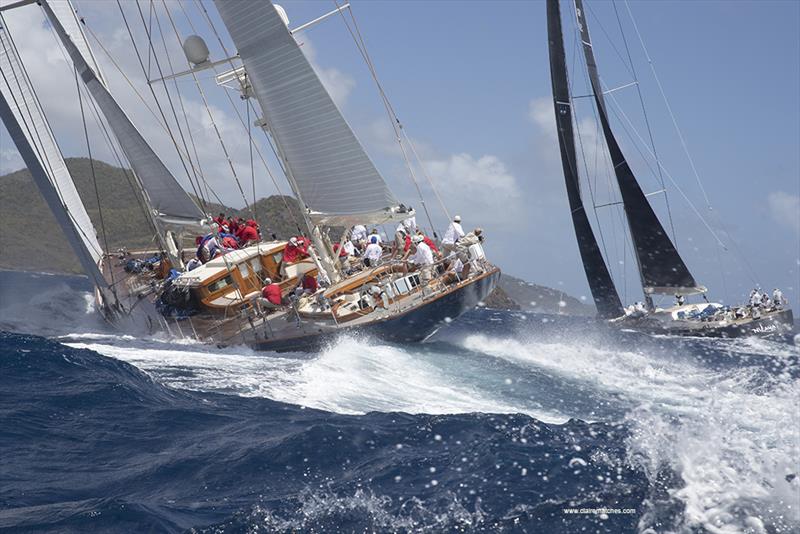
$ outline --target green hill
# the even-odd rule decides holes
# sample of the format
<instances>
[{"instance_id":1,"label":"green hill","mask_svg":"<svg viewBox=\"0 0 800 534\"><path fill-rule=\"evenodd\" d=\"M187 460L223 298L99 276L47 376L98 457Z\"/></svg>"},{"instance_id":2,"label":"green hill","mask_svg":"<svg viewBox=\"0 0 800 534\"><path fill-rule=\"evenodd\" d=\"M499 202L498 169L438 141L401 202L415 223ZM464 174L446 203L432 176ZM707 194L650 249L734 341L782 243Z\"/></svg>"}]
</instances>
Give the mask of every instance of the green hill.
<instances>
[{"instance_id":1,"label":"green hill","mask_svg":"<svg viewBox=\"0 0 800 534\"><path fill-rule=\"evenodd\" d=\"M55 220L44 202L27 168L0 177L0 269L6 269L61 273L81 273L81 269ZM100 231L100 211L96 202L99 196L109 251L124 247L133 248L149 246L153 241L153 234L138 197L122 169L99 161L93 161L97 185L96 193L89 160L85 158L68 158L66 162L81 197L96 228ZM486 299L486 305L495 308L552 313L587 314L593 312L592 308L559 291L503 275L496 291ZM212 203L206 205L207 212L215 216L219 213L247 218L254 216L261 226L263 236L268 239L273 233L280 240L298 234L302 218L298 204L293 197L270 196L259 200L251 206L238 210ZM105 240L101 231L99 237L101 244Z\"/></svg>"},{"instance_id":2,"label":"green hill","mask_svg":"<svg viewBox=\"0 0 800 534\"><path fill-rule=\"evenodd\" d=\"M27 168L0 177L0 268L9 269L75 273L82 271L54 218L44 202ZM122 169L96 160L93 162L97 181L97 194L95 190L89 158L67 158L66 163L75 181L76 187L98 232L101 245L104 241L97 200L99 196L109 251L124 247L134 248L147 246L152 242L153 234L138 197ZM290 197L271 196L257 201L254 206L239 210L227 208L218 204L208 204L207 210L215 216L218 212L249 218L254 211L266 238L273 233L279 238L286 238L297 233L297 226L293 220L301 221L300 212L295 200ZM290 206L291 214L287 212L284 201Z\"/></svg>"}]
</instances>

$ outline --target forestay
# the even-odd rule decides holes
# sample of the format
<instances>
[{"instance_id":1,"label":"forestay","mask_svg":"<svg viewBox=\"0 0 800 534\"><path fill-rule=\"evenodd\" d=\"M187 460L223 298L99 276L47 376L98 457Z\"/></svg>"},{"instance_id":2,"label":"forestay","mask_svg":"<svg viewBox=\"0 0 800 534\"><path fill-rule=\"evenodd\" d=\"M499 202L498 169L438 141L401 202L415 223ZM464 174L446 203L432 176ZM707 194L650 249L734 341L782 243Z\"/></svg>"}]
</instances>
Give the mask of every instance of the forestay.
<instances>
[{"instance_id":1,"label":"forestay","mask_svg":"<svg viewBox=\"0 0 800 534\"><path fill-rule=\"evenodd\" d=\"M575 0L576 14L588 72L599 117L623 202L638 262L643 289L646 294L659 293L677 293L684 294L704 292L705 288L697 284L657 217L636 179L611 129L604 100L596 63L583 8L582 0Z\"/></svg>"},{"instance_id":2,"label":"forestay","mask_svg":"<svg viewBox=\"0 0 800 534\"><path fill-rule=\"evenodd\" d=\"M108 122L143 189L147 202L159 218L172 222L190 224L197 224L204 218L204 214L177 181L139 132L99 78L51 8L49 2L42 2L42 7L70 57L77 71Z\"/></svg>"},{"instance_id":3,"label":"forestay","mask_svg":"<svg viewBox=\"0 0 800 534\"><path fill-rule=\"evenodd\" d=\"M72 245L80 248L76 252L84 264L82 256L90 257L89 266L84 265L84 269L91 269L92 263L96 267L103 254L95 229L81 199L45 116L11 40L4 19L0 15L0 70L3 74L0 78L0 90L13 117L19 125L25 143L31 147L33 155L38 161L52 187L40 188L48 203L55 202L66 214L62 221L67 225L63 230L71 242L77 239ZM47 195L54 193L57 199L48 199Z\"/></svg>"},{"instance_id":4,"label":"forestay","mask_svg":"<svg viewBox=\"0 0 800 534\"><path fill-rule=\"evenodd\" d=\"M233 0L214 0L219 12L237 48L247 74L247 79L261 107L266 122L285 164L290 182L316 222L349 221L375 222L391 218L398 203L344 118L275 8L270 2L245 2Z\"/></svg>"},{"instance_id":5,"label":"forestay","mask_svg":"<svg viewBox=\"0 0 800 534\"><path fill-rule=\"evenodd\" d=\"M59 0L49 4L53 12L60 22L68 35L99 79L105 84L105 81L95 57L91 50L71 0Z\"/></svg>"}]
</instances>

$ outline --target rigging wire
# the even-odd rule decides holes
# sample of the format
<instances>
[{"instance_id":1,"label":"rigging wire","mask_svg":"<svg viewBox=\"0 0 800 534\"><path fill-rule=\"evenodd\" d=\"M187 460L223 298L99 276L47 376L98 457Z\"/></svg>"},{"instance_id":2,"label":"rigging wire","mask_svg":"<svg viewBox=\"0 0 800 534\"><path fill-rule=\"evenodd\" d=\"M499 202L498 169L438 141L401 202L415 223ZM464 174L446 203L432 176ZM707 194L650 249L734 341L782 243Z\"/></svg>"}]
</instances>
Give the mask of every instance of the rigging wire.
<instances>
[{"instance_id":1,"label":"rigging wire","mask_svg":"<svg viewBox=\"0 0 800 534\"><path fill-rule=\"evenodd\" d=\"M653 62L648 52L634 17L627 0L624 0L629 15L645 56L670 116L683 148L704 198L707 207L710 211L712 208L709 198L700 178L699 174L686 144L685 139L678 125L677 121L657 73Z\"/></svg>"},{"instance_id":2,"label":"rigging wire","mask_svg":"<svg viewBox=\"0 0 800 534\"><path fill-rule=\"evenodd\" d=\"M630 71L633 76L644 119L648 134L653 155L655 159L660 183L664 193L664 197L674 244L677 248L677 236L674 225L672 213L670 207L669 198L666 189L662 170L656 148L654 138L647 113L640 85L630 51L617 8L617 2L612 0L613 7L623 41L630 66Z\"/></svg>"},{"instance_id":3,"label":"rigging wire","mask_svg":"<svg viewBox=\"0 0 800 534\"><path fill-rule=\"evenodd\" d=\"M168 128L170 135L175 145L178 154L196 198L201 198L196 186L192 178L193 173L196 179L196 172L193 161L190 156L187 143L169 90L165 84L164 91L171 111L186 155L186 160L184 160L184 156L178 146L177 141L172 134L168 119L164 116L164 121ZM153 49L153 58L160 77L163 79L164 75L160 62L154 48L151 31L147 28L139 0L136 0L135 3L143 25L146 31L149 49ZM164 115L162 108L160 103L152 86L148 83L153 97L159 110ZM126 20L124 20L131 39L138 56L138 50L135 43L133 34ZM117 2L124 19L126 19L119 0ZM186 164L188 159L189 167ZM190 174L189 166L192 171ZM150 3L152 9L152 0Z\"/></svg>"},{"instance_id":4,"label":"rigging wire","mask_svg":"<svg viewBox=\"0 0 800 534\"><path fill-rule=\"evenodd\" d=\"M393 107L377 75L376 69L368 52L357 22L351 8L348 11L353 24L352 29L348 22L337 0L333 0L342 19L367 66L379 92L405 161L409 170L409 174L415 187L434 236L434 238L438 238L433 222L406 151L402 141L403 136L409 144L421 170L436 197L445 216L450 219L449 213L433 182L428 174L422 161L413 145Z\"/></svg>"},{"instance_id":5,"label":"rigging wire","mask_svg":"<svg viewBox=\"0 0 800 534\"><path fill-rule=\"evenodd\" d=\"M577 133L581 155L587 179L587 183L593 207L593 211L595 218L604 256L609 258L604 236L596 207L595 195L590 176L594 176L597 174L590 174L584 150L583 140L576 112L574 99L571 99L571 107L573 111L571 114L571 119L573 123L574 132ZM579 174L576 161L575 163L573 171L580 187ZM570 95L572 95L573 81L569 76L570 89L569 87ZM614 282L612 273L609 270L609 274ZM577 40L575 40L575 45L574 52L577 47ZM573 57L573 66L574 64L574 56Z\"/></svg>"},{"instance_id":6,"label":"rigging wire","mask_svg":"<svg viewBox=\"0 0 800 534\"><path fill-rule=\"evenodd\" d=\"M169 130L144 97L138 90L136 86L121 67L113 54L105 47L103 43L93 30L87 24L85 26L88 33L106 56L130 88L145 107L150 113L158 126L160 126L169 136ZM203 176L204 185L207 191L221 204L223 203L219 196L211 186L207 183Z\"/></svg>"},{"instance_id":7,"label":"rigging wire","mask_svg":"<svg viewBox=\"0 0 800 534\"><path fill-rule=\"evenodd\" d=\"M207 200L203 197L203 192L198 175L203 176L201 164L197 148L188 119L183 99L177 79L173 77L173 83L187 132L195 157L197 168L196 170L193 164L192 169L195 174L195 180L197 183L197 189L198 199L204 212L207 212ZM156 24L164 50L171 76L175 74L172 62L158 13L156 11ZM154 4L151 0L151 6ZM206 178L203 178L204 183Z\"/></svg>"},{"instance_id":8,"label":"rigging wire","mask_svg":"<svg viewBox=\"0 0 800 534\"><path fill-rule=\"evenodd\" d=\"M214 119L204 93L205 92L200 91L206 109L217 137L226 159L236 184L246 207L248 206L246 195L236 172L232 159L215 120ZM252 206L250 209L251 215L255 218ZM156 62L158 66L158 60L156 57ZM139 5L138 0L137 1L137 6ZM140 15L141 13L141 9L139 9ZM163 78L163 74L161 74L162 80ZM167 93L169 95L168 90Z\"/></svg>"},{"instance_id":9,"label":"rigging wire","mask_svg":"<svg viewBox=\"0 0 800 534\"><path fill-rule=\"evenodd\" d=\"M77 68L74 68L75 80L83 129L86 145L96 202L98 210L98 214L103 242L103 247L107 252L109 249L108 240L105 222L99 191L97 179L91 147L84 107L80 87L80 82ZM108 270L111 280L111 289L118 303L119 301L114 287L116 283L113 268Z\"/></svg>"},{"instance_id":10,"label":"rigging wire","mask_svg":"<svg viewBox=\"0 0 800 534\"><path fill-rule=\"evenodd\" d=\"M158 231L149 214L148 208L145 203L141 193L134 184L137 178L133 177L123 162L124 155L120 156L120 150L114 142L102 115L99 110L96 103L91 95L85 85L80 85L78 90L83 91L86 101L89 102L93 117L95 122L103 133L103 137L110 152L126 180L147 224L153 232L153 236L157 235ZM54 41L56 47L60 52L66 64L71 64L72 60L68 57L60 40L55 33L52 25L49 25L50 34ZM87 43L87 49L96 65L98 65L97 61ZM81 17L79 20L87 30L91 32L90 28L86 24L85 19ZM96 73L98 80L102 80L98 71ZM103 85L107 82L102 81Z\"/></svg>"},{"instance_id":11,"label":"rigging wire","mask_svg":"<svg viewBox=\"0 0 800 534\"><path fill-rule=\"evenodd\" d=\"M23 122L24 128L27 132L30 139L35 139L39 142L32 144L40 162L48 168L44 169L50 177L54 176L54 169L50 160L40 147L44 146L41 136L34 126L34 120L33 113L27 103L23 98L24 112L13 92L13 87L6 76L5 72L0 72L8 88L15 105L19 111ZM31 95L39 113L44 117L44 112L34 87L25 67L20 61L17 62L21 75L30 89ZM4 34L8 36L9 45L13 51L14 57L21 58L12 36L1 14L0 15L0 23L5 29ZM79 225L70 210L64 209L68 216L79 233L90 240L84 229ZM13 66L10 73L20 94L24 93L17 73ZM5 40L0 37L4 54L11 58ZM58 184L55 180L50 180L61 199L62 193ZM52 140L57 150L61 151L51 131ZM94 250L95 254L102 256L103 251ZM94 249L91 243L86 244ZM49 125L45 122L45 126L49 129Z\"/></svg>"},{"instance_id":12,"label":"rigging wire","mask_svg":"<svg viewBox=\"0 0 800 534\"><path fill-rule=\"evenodd\" d=\"M300 223L288 203L287 198L282 192L275 177L259 147L256 143L254 148L278 193L284 206L299 234L305 235ZM231 58L230 54L207 11L201 1L197 0L198 9L201 13L215 36L225 56ZM272 139L266 129L262 130L269 146L284 175L288 177L287 171L284 166L282 161L278 154ZM242 125L248 132L251 126L242 116L238 108L234 103L228 91L223 91ZM180 8L193 32L198 33L182 2L178 2ZM252 111L257 117L257 113L250 97L245 99L248 108L248 112ZM180 38L173 21L173 29L180 42ZM167 8L167 12L171 22L173 20ZM231 60L230 65L232 69L236 68ZM247 88L243 87L243 95ZM216 66L212 69L216 73ZM301 211L305 206L300 206Z\"/></svg>"},{"instance_id":13,"label":"rigging wire","mask_svg":"<svg viewBox=\"0 0 800 534\"><path fill-rule=\"evenodd\" d=\"M656 71L655 66L648 52L629 4L627 0L625 0L626 8L637 36L661 95L669 114L684 151L706 204L706 208L714 213L716 213L712 206L706 190L703 184L681 130L678 125L677 120ZM722 217L717 214L716 221L728 238L747 270L752 282L757 283L755 273L745 254L741 250L738 243L727 229ZM723 250L727 250L724 244L719 243Z\"/></svg>"}]
</instances>

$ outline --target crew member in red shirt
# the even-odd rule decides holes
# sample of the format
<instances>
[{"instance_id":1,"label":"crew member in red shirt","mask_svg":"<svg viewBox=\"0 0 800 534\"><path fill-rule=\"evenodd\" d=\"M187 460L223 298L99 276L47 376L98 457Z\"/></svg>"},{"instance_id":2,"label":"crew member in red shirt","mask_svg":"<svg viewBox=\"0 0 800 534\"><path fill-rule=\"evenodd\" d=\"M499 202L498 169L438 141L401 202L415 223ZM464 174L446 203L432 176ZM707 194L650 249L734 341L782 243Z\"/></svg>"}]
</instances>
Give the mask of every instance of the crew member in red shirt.
<instances>
[{"instance_id":1,"label":"crew member in red shirt","mask_svg":"<svg viewBox=\"0 0 800 534\"><path fill-rule=\"evenodd\" d=\"M308 242L305 238L300 236L301 237L292 237L287 244L284 250L283 257L283 263L294 263L307 256L308 256Z\"/></svg>"},{"instance_id":2,"label":"crew member in red shirt","mask_svg":"<svg viewBox=\"0 0 800 534\"><path fill-rule=\"evenodd\" d=\"M316 292L318 288L318 283L315 276L313 276L309 273L305 273L302 282L303 294L312 294Z\"/></svg>"},{"instance_id":3,"label":"crew member in red shirt","mask_svg":"<svg viewBox=\"0 0 800 534\"><path fill-rule=\"evenodd\" d=\"M435 255L440 256L440 252L433 240L423 234L421 230L417 230L417 235L423 236L423 242L429 246ZM411 235L406 235L405 238L404 253L408 251L410 247L412 240Z\"/></svg>"},{"instance_id":4,"label":"crew member in red shirt","mask_svg":"<svg viewBox=\"0 0 800 534\"><path fill-rule=\"evenodd\" d=\"M240 242L240 246L243 248L246 246L253 244L257 244L259 240L259 237L255 221L249 220L242 228L241 226L238 236Z\"/></svg>"},{"instance_id":5,"label":"crew member in red shirt","mask_svg":"<svg viewBox=\"0 0 800 534\"><path fill-rule=\"evenodd\" d=\"M267 309L276 309L281 307L282 301L281 289L279 285L273 282L270 278L265 278L265 285L261 290L262 297L260 300L260 304Z\"/></svg>"}]
</instances>

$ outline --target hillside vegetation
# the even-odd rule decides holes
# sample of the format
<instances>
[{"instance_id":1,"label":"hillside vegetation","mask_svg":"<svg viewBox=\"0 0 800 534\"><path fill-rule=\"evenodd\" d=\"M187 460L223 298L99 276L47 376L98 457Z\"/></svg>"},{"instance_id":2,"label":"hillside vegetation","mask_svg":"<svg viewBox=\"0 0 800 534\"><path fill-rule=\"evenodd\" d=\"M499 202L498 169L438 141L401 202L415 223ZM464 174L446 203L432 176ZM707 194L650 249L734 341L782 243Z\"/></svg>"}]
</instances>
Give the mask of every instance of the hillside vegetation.
<instances>
[{"instance_id":1,"label":"hillside vegetation","mask_svg":"<svg viewBox=\"0 0 800 534\"><path fill-rule=\"evenodd\" d=\"M62 273L81 273L81 268L58 225L44 202L27 168L0 177L0 269ZM101 245L107 240L107 250L116 250L122 247L135 248L149 246L153 241L153 233L140 201L123 169L96 160L93 162L97 185L96 190L89 158L67 158L66 162L91 219L98 230ZM494 308L549 313L587 314L593 312L592 308L560 291L530 283L504 274L496 291L486 299L485 304ZM240 210L212 203L205 206L207 212L215 216L219 213L250 218L254 215L261 226L264 238L269 239L273 234L279 239L286 239L301 232L298 226L302 220L298 204L293 197L270 196ZM102 209L102 226L98 198Z\"/></svg>"},{"instance_id":2,"label":"hillside vegetation","mask_svg":"<svg viewBox=\"0 0 800 534\"><path fill-rule=\"evenodd\" d=\"M81 269L62 233L26 168L0 177L0 268L49 272L80 273ZM96 160L93 162L97 184L96 192L89 159L85 158L67 158L66 163L72 175L79 193L96 228L102 246L107 238L108 251L125 247L133 248L149 246L153 241L153 232L138 197L123 169ZM207 204L207 211L215 216L218 212L249 218L254 212L267 238L274 233L277 238L286 238L297 233L297 227L293 220L301 221L299 209L292 197L271 196L261 199L241 211L214 204ZM102 208L102 224L97 201L99 197ZM284 197L288 202L291 213L287 213Z\"/></svg>"}]
</instances>

